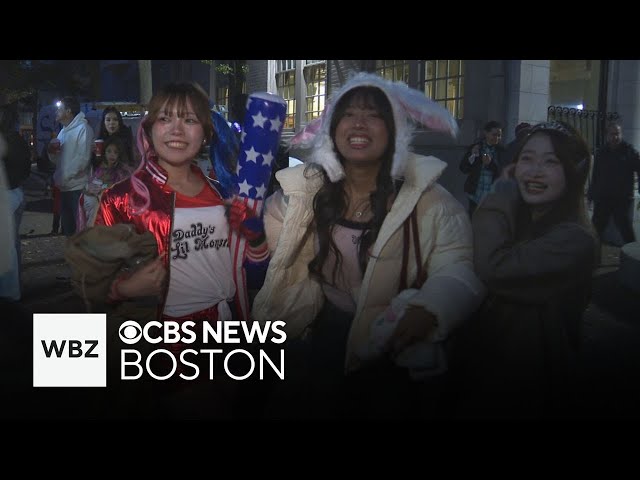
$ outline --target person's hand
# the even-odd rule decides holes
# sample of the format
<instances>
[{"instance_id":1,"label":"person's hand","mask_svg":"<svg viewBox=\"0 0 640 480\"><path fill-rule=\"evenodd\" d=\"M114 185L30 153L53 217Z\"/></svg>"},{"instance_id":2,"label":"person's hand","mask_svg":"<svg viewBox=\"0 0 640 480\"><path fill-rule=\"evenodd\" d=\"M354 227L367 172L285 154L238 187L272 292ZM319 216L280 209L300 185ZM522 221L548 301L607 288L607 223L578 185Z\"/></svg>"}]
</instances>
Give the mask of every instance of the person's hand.
<instances>
[{"instance_id":1,"label":"person's hand","mask_svg":"<svg viewBox=\"0 0 640 480\"><path fill-rule=\"evenodd\" d=\"M394 356L397 355L407 347L415 343L428 340L436 330L437 326L437 320L434 314L419 306L413 306L409 305L406 310L404 316L400 319L394 332L389 339L388 346Z\"/></svg>"},{"instance_id":2,"label":"person's hand","mask_svg":"<svg viewBox=\"0 0 640 480\"><path fill-rule=\"evenodd\" d=\"M509 180L515 178L515 171L516 165L517 164L513 163L504 167L500 176L501 179Z\"/></svg>"},{"instance_id":3,"label":"person's hand","mask_svg":"<svg viewBox=\"0 0 640 480\"><path fill-rule=\"evenodd\" d=\"M471 152L474 155L478 155L480 152L480 146L481 145L477 144L472 147Z\"/></svg>"},{"instance_id":4,"label":"person's hand","mask_svg":"<svg viewBox=\"0 0 640 480\"><path fill-rule=\"evenodd\" d=\"M121 296L131 298L135 297L154 296L158 296L162 294L167 272L161 257L159 257L134 272L129 278L118 283L117 288L117 293Z\"/></svg>"},{"instance_id":5,"label":"person's hand","mask_svg":"<svg viewBox=\"0 0 640 480\"><path fill-rule=\"evenodd\" d=\"M492 157L488 154L484 153L481 157L483 164L483 165L487 166L492 161Z\"/></svg>"},{"instance_id":6,"label":"person's hand","mask_svg":"<svg viewBox=\"0 0 640 480\"><path fill-rule=\"evenodd\" d=\"M228 215L230 228L244 236L250 242L256 241L264 236L264 225L261 219L256 215L254 211L250 208L238 197L234 196L228 203Z\"/></svg>"},{"instance_id":7,"label":"person's hand","mask_svg":"<svg viewBox=\"0 0 640 480\"><path fill-rule=\"evenodd\" d=\"M59 153L60 153L62 145L61 144L60 140L58 138L54 138L49 141L49 142L47 146L47 152L51 155L55 155Z\"/></svg>"}]
</instances>

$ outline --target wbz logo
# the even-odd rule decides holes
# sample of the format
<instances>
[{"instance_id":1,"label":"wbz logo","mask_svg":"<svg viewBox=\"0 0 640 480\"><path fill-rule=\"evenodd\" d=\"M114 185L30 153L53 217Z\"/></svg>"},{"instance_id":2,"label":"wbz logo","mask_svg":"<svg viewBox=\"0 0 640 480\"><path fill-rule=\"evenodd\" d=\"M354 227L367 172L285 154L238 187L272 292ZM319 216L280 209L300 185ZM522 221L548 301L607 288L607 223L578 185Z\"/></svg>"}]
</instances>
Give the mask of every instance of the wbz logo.
<instances>
[{"instance_id":1,"label":"wbz logo","mask_svg":"<svg viewBox=\"0 0 640 480\"><path fill-rule=\"evenodd\" d=\"M34 358L33 387L106 387L106 314L33 314L33 350Z\"/></svg>"},{"instance_id":2,"label":"wbz logo","mask_svg":"<svg viewBox=\"0 0 640 480\"><path fill-rule=\"evenodd\" d=\"M84 345L89 345L89 349L83 352L82 348L83 342L78 340L63 340L59 346L55 339L48 346L45 340L41 340L41 341L46 357L50 358L52 354L59 358L63 356L65 351L65 347L68 341L68 351L67 356L71 358L83 357L92 358L99 358L98 354L92 352L98 344L98 340L88 340L84 341Z\"/></svg>"}]
</instances>

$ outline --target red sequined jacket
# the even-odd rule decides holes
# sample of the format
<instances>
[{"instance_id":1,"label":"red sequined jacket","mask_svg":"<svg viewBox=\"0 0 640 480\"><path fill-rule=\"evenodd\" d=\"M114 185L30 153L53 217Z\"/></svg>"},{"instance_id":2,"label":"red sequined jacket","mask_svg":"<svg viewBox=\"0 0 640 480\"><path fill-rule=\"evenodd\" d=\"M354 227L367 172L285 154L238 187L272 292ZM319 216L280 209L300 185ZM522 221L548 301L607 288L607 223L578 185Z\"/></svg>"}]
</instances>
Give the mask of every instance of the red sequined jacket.
<instances>
[{"instance_id":1,"label":"red sequined jacket","mask_svg":"<svg viewBox=\"0 0 640 480\"><path fill-rule=\"evenodd\" d=\"M147 210L138 215L132 213L131 200L135 192L129 178L118 183L111 188L104 191L101 197L101 205L95 220L95 225L112 225L120 223L134 224L137 232L141 233L147 230L154 234L158 247L158 254L163 256L164 265L168 268L169 264L170 241L175 201L175 193L167 184L167 173L160 165L148 159L143 168L133 174L149 188L150 204ZM269 256L266 242L256 247L252 247L241 237L230 229L229 241L232 258L234 281L236 288L235 302L237 319L249 320L250 312L246 282L245 262L258 263L267 261ZM192 171L203 178L222 198L226 197L219 183L207 177L194 165ZM164 291L157 316L160 316L166 299L167 291ZM136 198L136 205L140 204L140 199Z\"/></svg>"}]
</instances>

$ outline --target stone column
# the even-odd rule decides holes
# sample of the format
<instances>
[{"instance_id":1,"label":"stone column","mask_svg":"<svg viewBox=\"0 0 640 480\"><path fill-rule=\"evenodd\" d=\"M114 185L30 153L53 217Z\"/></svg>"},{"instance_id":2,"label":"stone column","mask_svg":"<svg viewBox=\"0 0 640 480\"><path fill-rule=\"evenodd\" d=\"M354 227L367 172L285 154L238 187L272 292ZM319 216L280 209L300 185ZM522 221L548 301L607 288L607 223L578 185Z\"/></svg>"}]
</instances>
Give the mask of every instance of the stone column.
<instances>
[{"instance_id":1,"label":"stone column","mask_svg":"<svg viewBox=\"0 0 640 480\"><path fill-rule=\"evenodd\" d=\"M623 138L637 148L640 148L640 60L610 60L610 90L608 111L618 112L621 118Z\"/></svg>"},{"instance_id":2,"label":"stone column","mask_svg":"<svg viewBox=\"0 0 640 480\"><path fill-rule=\"evenodd\" d=\"M140 89L140 103L146 106L150 100L152 95L152 71L151 60L138 60L139 71Z\"/></svg>"},{"instance_id":3,"label":"stone column","mask_svg":"<svg viewBox=\"0 0 640 480\"><path fill-rule=\"evenodd\" d=\"M520 122L527 122L533 124L547 120L547 109L549 105L550 60L515 60L507 62L506 71L507 78L506 121L503 142L509 142L515 138L514 129Z\"/></svg>"}]
</instances>

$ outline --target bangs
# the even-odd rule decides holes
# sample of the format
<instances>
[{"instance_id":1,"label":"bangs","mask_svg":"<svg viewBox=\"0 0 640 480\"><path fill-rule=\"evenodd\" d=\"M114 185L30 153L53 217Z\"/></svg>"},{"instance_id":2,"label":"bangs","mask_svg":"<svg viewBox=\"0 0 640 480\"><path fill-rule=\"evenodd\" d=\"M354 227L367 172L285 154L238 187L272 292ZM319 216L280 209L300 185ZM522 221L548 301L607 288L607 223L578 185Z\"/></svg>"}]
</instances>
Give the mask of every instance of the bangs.
<instances>
[{"instance_id":1,"label":"bangs","mask_svg":"<svg viewBox=\"0 0 640 480\"><path fill-rule=\"evenodd\" d=\"M351 107L374 110L383 116L390 134L395 137L395 126L393 120L393 114L391 105L385 93L377 87L365 86L357 87L347 92L341 97L336 106L332 118L330 131L333 136L338 122L344 115L347 109Z\"/></svg>"},{"instance_id":2,"label":"bangs","mask_svg":"<svg viewBox=\"0 0 640 480\"><path fill-rule=\"evenodd\" d=\"M188 112L188 104L187 106L188 95L185 93L179 93L171 93L167 98L163 109L161 106L160 111L166 115L170 115L176 110L178 117L185 117ZM198 116L198 112L193 112Z\"/></svg>"},{"instance_id":3,"label":"bangs","mask_svg":"<svg viewBox=\"0 0 640 480\"><path fill-rule=\"evenodd\" d=\"M151 129L159 115L163 114L171 117L175 112L179 118L184 118L189 111L187 102L191 103L192 112L197 118L202 125L205 135L205 139L209 142L214 134L214 130L210 113L208 97L202 88L195 84L190 82L182 82L168 85L155 95L152 98L149 104L147 119L144 130L147 135L151 138Z\"/></svg>"},{"instance_id":4,"label":"bangs","mask_svg":"<svg viewBox=\"0 0 640 480\"><path fill-rule=\"evenodd\" d=\"M345 108L350 106L359 108L376 110L377 111L384 111L388 102L384 93L377 88L369 87L363 87L354 89L346 94L345 93L344 104Z\"/></svg>"}]
</instances>

